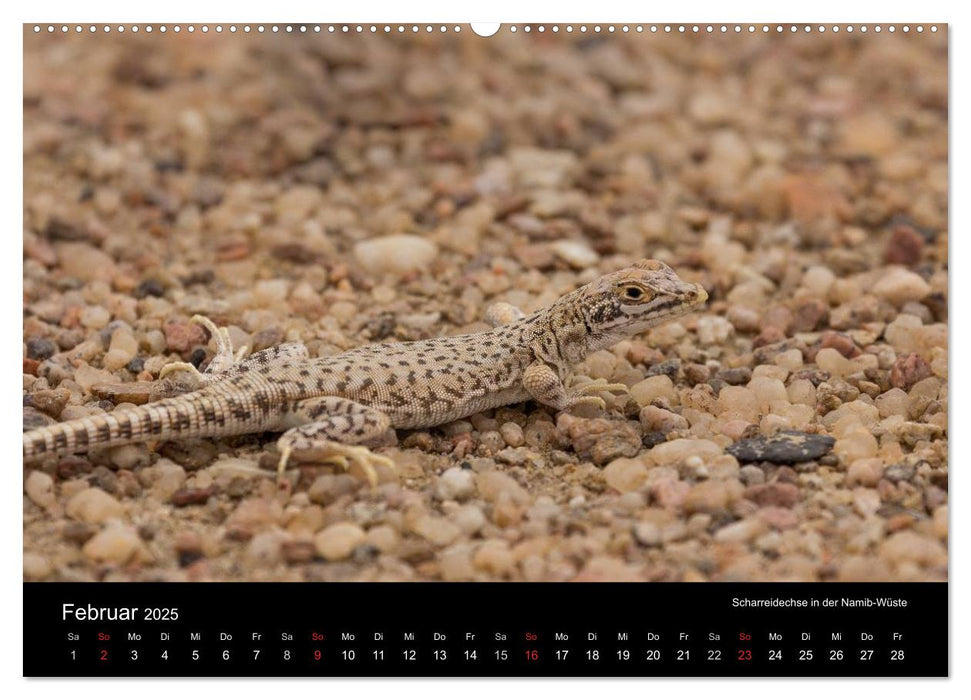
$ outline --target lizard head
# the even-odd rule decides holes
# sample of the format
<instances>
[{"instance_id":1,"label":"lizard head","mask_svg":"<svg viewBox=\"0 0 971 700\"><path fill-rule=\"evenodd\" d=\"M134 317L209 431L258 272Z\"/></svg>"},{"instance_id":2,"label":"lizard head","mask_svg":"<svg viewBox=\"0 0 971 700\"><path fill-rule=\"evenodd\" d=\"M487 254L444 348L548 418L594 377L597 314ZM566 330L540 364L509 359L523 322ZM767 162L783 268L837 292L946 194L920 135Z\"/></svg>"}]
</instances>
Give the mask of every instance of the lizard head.
<instances>
[{"instance_id":1,"label":"lizard head","mask_svg":"<svg viewBox=\"0 0 971 700\"><path fill-rule=\"evenodd\" d=\"M581 305L588 330L588 349L593 350L608 347L623 339L637 334L649 328L682 315L698 307L709 298L703 287L683 281L668 265L656 260L643 260L631 266L604 276L583 288Z\"/></svg>"}]
</instances>

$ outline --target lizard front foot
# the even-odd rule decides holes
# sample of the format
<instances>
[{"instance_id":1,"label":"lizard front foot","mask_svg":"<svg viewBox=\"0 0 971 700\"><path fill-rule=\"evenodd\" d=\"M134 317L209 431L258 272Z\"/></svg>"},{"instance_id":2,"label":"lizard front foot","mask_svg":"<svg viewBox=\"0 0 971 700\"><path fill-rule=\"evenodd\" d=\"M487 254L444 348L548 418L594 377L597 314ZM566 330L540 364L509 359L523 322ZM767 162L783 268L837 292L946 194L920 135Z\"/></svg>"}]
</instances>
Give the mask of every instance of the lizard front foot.
<instances>
[{"instance_id":1,"label":"lizard front foot","mask_svg":"<svg viewBox=\"0 0 971 700\"><path fill-rule=\"evenodd\" d=\"M603 379L597 379L578 387L574 387L570 395L567 410L584 405L595 405L602 411L607 409L607 402L598 394L607 393L626 393L630 389L624 384L607 382Z\"/></svg>"},{"instance_id":2,"label":"lizard front foot","mask_svg":"<svg viewBox=\"0 0 971 700\"><path fill-rule=\"evenodd\" d=\"M603 379L596 379L574 390L574 395L587 396L602 393L618 393L623 394L629 392L629 388L626 384L620 383L609 383Z\"/></svg>"},{"instance_id":3,"label":"lizard front foot","mask_svg":"<svg viewBox=\"0 0 971 700\"><path fill-rule=\"evenodd\" d=\"M199 378L203 376L203 373L199 371L197 367L187 362L173 362L163 366L159 372L158 379L161 380L175 372L187 372L194 377Z\"/></svg>"},{"instance_id":4,"label":"lizard front foot","mask_svg":"<svg viewBox=\"0 0 971 700\"><path fill-rule=\"evenodd\" d=\"M568 411L579 406L588 405L592 404L598 407L602 411L606 410L607 406L606 402L600 396L584 396L580 395L571 397L566 408Z\"/></svg>"},{"instance_id":5,"label":"lizard front foot","mask_svg":"<svg viewBox=\"0 0 971 700\"><path fill-rule=\"evenodd\" d=\"M337 442L329 441L310 448L295 448L288 445L281 447L281 453L277 471L278 481L282 477L289 461L295 451L306 456L306 461L324 464L330 464L349 472L352 466L358 467L364 474L371 488L376 487L379 481L376 467L385 467L392 471L396 470L394 462L388 458L374 453L366 447L362 446L345 445Z\"/></svg>"}]
</instances>

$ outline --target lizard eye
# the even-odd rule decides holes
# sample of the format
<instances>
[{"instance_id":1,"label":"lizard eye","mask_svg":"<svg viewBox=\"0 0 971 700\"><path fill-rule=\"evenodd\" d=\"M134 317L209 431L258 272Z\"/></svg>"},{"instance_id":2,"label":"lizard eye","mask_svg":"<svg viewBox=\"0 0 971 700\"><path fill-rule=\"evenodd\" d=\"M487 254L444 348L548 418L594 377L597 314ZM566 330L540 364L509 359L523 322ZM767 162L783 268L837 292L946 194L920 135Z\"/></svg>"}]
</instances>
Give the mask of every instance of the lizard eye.
<instances>
[{"instance_id":1,"label":"lizard eye","mask_svg":"<svg viewBox=\"0 0 971 700\"><path fill-rule=\"evenodd\" d=\"M622 296L625 300L638 302L646 300L647 293L644 289L638 286L629 285L622 288L621 293Z\"/></svg>"}]
</instances>

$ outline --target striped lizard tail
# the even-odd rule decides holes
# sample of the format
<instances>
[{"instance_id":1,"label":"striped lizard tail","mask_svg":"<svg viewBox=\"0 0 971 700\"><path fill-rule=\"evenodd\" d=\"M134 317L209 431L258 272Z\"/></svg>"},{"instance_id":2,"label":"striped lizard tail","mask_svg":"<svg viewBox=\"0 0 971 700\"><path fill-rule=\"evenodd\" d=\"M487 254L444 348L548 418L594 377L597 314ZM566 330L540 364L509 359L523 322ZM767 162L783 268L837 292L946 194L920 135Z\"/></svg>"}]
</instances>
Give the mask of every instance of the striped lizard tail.
<instances>
[{"instance_id":1,"label":"striped lizard tail","mask_svg":"<svg viewBox=\"0 0 971 700\"><path fill-rule=\"evenodd\" d=\"M204 437L224 434L219 418L225 414L219 408L220 398L203 389L131 409L124 409L101 415L94 415L32 430L23 433L23 455L25 462L51 456L86 452L90 449L147 441L155 437Z\"/></svg>"}]
</instances>

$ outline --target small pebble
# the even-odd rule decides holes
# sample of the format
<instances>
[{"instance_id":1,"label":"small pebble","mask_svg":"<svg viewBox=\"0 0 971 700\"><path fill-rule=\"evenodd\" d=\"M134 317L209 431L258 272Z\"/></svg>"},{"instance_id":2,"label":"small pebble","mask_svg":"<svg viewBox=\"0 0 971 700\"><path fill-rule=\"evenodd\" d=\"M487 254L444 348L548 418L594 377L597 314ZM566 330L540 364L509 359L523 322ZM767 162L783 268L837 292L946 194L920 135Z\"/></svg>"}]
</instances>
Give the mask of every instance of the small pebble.
<instances>
[{"instance_id":1,"label":"small pebble","mask_svg":"<svg viewBox=\"0 0 971 700\"><path fill-rule=\"evenodd\" d=\"M80 316L80 321L82 325L93 330L99 330L105 327L111 321L111 316L109 312L102 307L96 306L85 307Z\"/></svg>"},{"instance_id":2,"label":"small pebble","mask_svg":"<svg viewBox=\"0 0 971 700\"><path fill-rule=\"evenodd\" d=\"M57 348L55 344L48 339L35 337L27 340L27 354L28 358L41 361L48 359L57 352Z\"/></svg>"},{"instance_id":3,"label":"small pebble","mask_svg":"<svg viewBox=\"0 0 971 700\"><path fill-rule=\"evenodd\" d=\"M352 523L340 522L329 526L318 533L313 540L317 554L330 561L337 561L348 558L356 547L366 542L366 534L360 527Z\"/></svg>"},{"instance_id":4,"label":"small pebble","mask_svg":"<svg viewBox=\"0 0 971 700\"><path fill-rule=\"evenodd\" d=\"M553 243L550 248L554 254L576 269L584 269L596 265L599 260L599 255L588 246L581 242L566 240L561 240Z\"/></svg>"},{"instance_id":5,"label":"small pebble","mask_svg":"<svg viewBox=\"0 0 971 700\"><path fill-rule=\"evenodd\" d=\"M879 278L872 290L875 295L899 307L910 301L918 301L924 298L931 292L931 288L923 278L915 273L900 267L892 267Z\"/></svg>"},{"instance_id":6,"label":"small pebble","mask_svg":"<svg viewBox=\"0 0 971 700\"><path fill-rule=\"evenodd\" d=\"M388 273L401 274L427 268L438 255L438 250L436 244L424 238L406 234L397 234L363 241L354 246L354 256L365 270L372 274L384 274Z\"/></svg>"},{"instance_id":7,"label":"small pebble","mask_svg":"<svg viewBox=\"0 0 971 700\"><path fill-rule=\"evenodd\" d=\"M613 461L604 468L603 472L604 478L608 485L620 492L625 493L637 490L646 483L648 470L642 461L633 459L621 458Z\"/></svg>"},{"instance_id":8,"label":"small pebble","mask_svg":"<svg viewBox=\"0 0 971 700\"><path fill-rule=\"evenodd\" d=\"M645 406L650 405L656 398L664 398L670 401L676 400L677 396L671 379L667 375L661 374L660 375L649 377L633 385L630 389L630 395L641 406Z\"/></svg>"},{"instance_id":9,"label":"small pebble","mask_svg":"<svg viewBox=\"0 0 971 700\"><path fill-rule=\"evenodd\" d=\"M869 487L875 487L883 475L884 468L880 459L874 458L859 459L851 463L846 473L847 484L851 486L858 485Z\"/></svg>"},{"instance_id":10,"label":"small pebble","mask_svg":"<svg viewBox=\"0 0 971 700\"><path fill-rule=\"evenodd\" d=\"M437 480L436 493L443 500L464 500L474 495L476 489L475 478L469 471L454 467L445 471Z\"/></svg>"},{"instance_id":11,"label":"small pebble","mask_svg":"<svg viewBox=\"0 0 971 700\"><path fill-rule=\"evenodd\" d=\"M53 479L46 473L33 469L25 480L24 488L25 492L32 502L42 508L48 508L56 502Z\"/></svg>"},{"instance_id":12,"label":"small pebble","mask_svg":"<svg viewBox=\"0 0 971 700\"><path fill-rule=\"evenodd\" d=\"M835 442L834 438L823 435L784 430L771 437L761 436L740 441L727 448L726 452L745 462L767 461L776 463L789 464L814 460L828 453L833 447Z\"/></svg>"},{"instance_id":13,"label":"small pebble","mask_svg":"<svg viewBox=\"0 0 971 700\"><path fill-rule=\"evenodd\" d=\"M115 524L108 526L86 542L82 548L84 555L90 559L119 565L127 563L141 547L141 541L136 531L125 525Z\"/></svg>"},{"instance_id":14,"label":"small pebble","mask_svg":"<svg viewBox=\"0 0 971 700\"><path fill-rule=\"evenodd\" d=\"M41 554L30 552L24 552L23 557L23 575L25 580L34 580L38 581L46 579L55 571L49 558Z\"/></svg>"},{"instance_id":15,"label":"small pebble","mask_svg":"<svg viewBox=\"0 0 971 700\"><path fill-rule=\"evenodd\" d=\"M107 520L124 516L125 510L121 503L115 498L99 488L91 487L77 493L67 502L66 511L68 516L86 523L101 523Z\"/></svg>"},{"instance_id":16,"label":"small pebble","mask_svg":"<svg viewBox=\"0 0 971 700\"><path fill-rule=\"evenodd\" d=\"M519 424L512 422L506 422L501 425L499 431L506 444L511 447L518 447L523 445L525 441L524 432L522 428Z\"/></svg>"}]
</instances>

